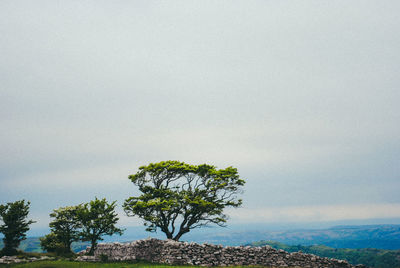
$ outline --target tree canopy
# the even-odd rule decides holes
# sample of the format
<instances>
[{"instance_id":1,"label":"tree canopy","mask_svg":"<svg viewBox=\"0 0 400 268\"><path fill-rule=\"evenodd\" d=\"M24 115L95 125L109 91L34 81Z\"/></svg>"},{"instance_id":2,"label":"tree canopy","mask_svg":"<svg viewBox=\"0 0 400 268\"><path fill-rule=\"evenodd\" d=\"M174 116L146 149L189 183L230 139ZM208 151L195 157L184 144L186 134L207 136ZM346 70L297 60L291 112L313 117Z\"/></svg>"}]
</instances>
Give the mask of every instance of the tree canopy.
<instances>
[{"instance_id":1,"label":"tree canopy","mask_svg":"<svg viewBox=\"0 0 400 268\"><path fill-rule=\"evenodd\" d=\"M29 225L36 221L31 220L27 220L29 209L30 202L29 201L25 203L25 200L21 200L19 201L11 202L4 205L0 205L0 220L3 222L0 226L0 231L4 236L3 240L4 244L4 247L1 254L8 255L13 255L17 253L17 249L19 245L22 240L26 239L26 233L29 229Z\"/></svg>"},{"instance_id":2,"label":"tree canopy","mask_svg":"<svg viewBox=\"0 0 400 268\"><path fill-rule=\"evenodd\" d=\"M137 186L142 193L140 196L127 198L123 206L125 211L128 216L138 216L145 221L146 231L155 232L158 228L165 233L168 239L179 240L182 235L196 228L213 224L226 227L227 217L223 212L226 207L238 207L242 204L242 200L237 198L237 194L243 192L241 188L246 182L238 176L237 168L229 167L222 169L217 169L215 166L206 164L196 165L192 165L177 161L165 161L157 163L151 163L146 166L141 166L136 174L129 176L129 179Z\"/></svg>"},{"instance_id":3,"label":"tree canopy","mask_svg":"<svg viewBox=\"0 0 400 268\"><path fill-rule=\"evenodd\" d=\"M91 241L91 246L89 255L93 253L97 246L97 240L103 240L102 236L106 235L110 235L117 234L122 235L123 231L115 226L119 219L116 212L115 213L116 201L108 203L105 198L101 199L97 199L97 197L88 203L83 204L79 206L77 213L77 218L81 226L79 234L82 241Z\"/></svg>"},{"instance_id":4,"label":"tree canopy","mask_svg":"<svg viewBox=\"0 0 400 268\"><path fill-rule=\"evenodd\" d=\"M50 234L41 239L41 246L49 252L55 251L61 253L71 253L71 246L72 242L79 240L79 229L81 226L81 224L77 217L77 213L81 205L77 206L73 206L63 207L53 210L49 217L55 218L49 223L51 230Z\"/></svg>"}]
</instances>

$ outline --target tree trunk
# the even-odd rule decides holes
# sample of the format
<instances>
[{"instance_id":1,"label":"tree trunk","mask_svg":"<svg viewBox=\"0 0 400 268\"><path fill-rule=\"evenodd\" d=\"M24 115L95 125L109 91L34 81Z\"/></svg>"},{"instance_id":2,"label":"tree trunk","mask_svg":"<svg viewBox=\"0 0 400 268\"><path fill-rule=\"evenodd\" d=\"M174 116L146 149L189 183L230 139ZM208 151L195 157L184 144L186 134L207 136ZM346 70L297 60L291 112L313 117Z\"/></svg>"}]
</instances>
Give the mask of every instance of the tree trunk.
<instances>
[{"instance_id":1,"label":"tree trunk","mask_svg":"<svg viewBox=\"0 0 400 268\"><path fill-rule=\"evenodd\" d=\"M189 229L185 228L184 229L180 229L180 230L177 235L173 238L173 240L178 241L179 241L179 240L183 234L187 233L188 231L189 233Z\"/></svg>"},{"instance_id":2,"label":"tree trunk","mask_svg":"<svg viewBox=\"0 0 400 268\"><path fill-rule=\"evenodd\" d=\"M3 239L4 244L4 248L1 250L0 251L5 255L10 256L17 255L17 249L19 245L20 241L16 241L14 238L9 236L11 235L5 235L5 237Z\"/></svg>"},{"instance_id":3,"label":"tree trunk","mask_svg":"<svg viewBox=\"0 0 400 268\"><path fill-rule=\"evenodd\" d=\"M97 246L96 240L92 240L91 243L91 247L89 252L88 255L93 256L94 254L94 252Z\"/></svg>"},{"instance_id":4,"label":"tree trunk","mask_svg":"<svg viewBox=\"0 0 400 268\"><path fill-rule=\"evenodd\" d=\"M72 242L70 241L69 241L66 246L65 251L66 249L67 253L71 253L72 252L71 247Z\"/></svg>"}]
</instances>

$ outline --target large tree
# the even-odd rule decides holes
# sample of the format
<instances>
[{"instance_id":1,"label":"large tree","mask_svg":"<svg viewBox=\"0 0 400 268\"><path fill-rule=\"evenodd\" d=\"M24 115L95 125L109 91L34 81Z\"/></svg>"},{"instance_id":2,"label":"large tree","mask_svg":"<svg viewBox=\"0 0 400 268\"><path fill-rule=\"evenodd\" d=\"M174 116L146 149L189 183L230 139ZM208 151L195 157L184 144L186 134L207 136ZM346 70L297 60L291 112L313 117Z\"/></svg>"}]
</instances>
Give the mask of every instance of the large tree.
<instances>
[{"instance_id":1,"label":"large tree","mask_svg":"<svg viewBox=\"0 0 400 268\"><path fill-rule=\"evenodd\" d=\"M143 193L139 196L127 198L123 206L125 211L128 216L137 216L141 218L145 221L146 231L155 232L158 228L165 233L168 239L172 239L178 241L182 235L195 228L211 224L215 224L221 226L226 226L227 217L222 211L228 207L238 207L242 204L242 200L237 198L237 194L241 192L241 188L246 182L238 176L237 168L229 167L222 169L218 169L214 166L206 164L198 165L192 165L177 161L165 161L157 163L152 163L146 166L141 166L136 174L128 176L129 178L138 188Z\"/></svg>"},{"instance_id":2,"label":"large tree","mask_svg":"<svg viewBox=\"0 0 400 268\"><path fill-rule=\"evenodd\" d=\"M7 255L14 255L17 253L17 249L19 245L22 240L26 239L26 233L29 229L29 225L36 221L31 220L27 220L29 209L30 202L29 201L25 203L25 200L21 200L19 201L11 202L4 205L0 205L0 221L4 222L0 226L0 231L4 236L3 240L4 244L4 248L2 250L2 254Z\"/></svg>"},{"instance_id":3,"label":"large tree","mask_svg":"<svg viewBox=\"0 0 400 268\"><path fill-rule=\"evenodd\" d=\"M54 210L50 215L50 217L54 218L49 225L51 229L51 234L41 239L41 245L48 251L56 251L60 253L71 253L71 246L72 242L80 240L79 231L81 224L77 217L77 213L80 208L80 204L79 206L73 206L63 207Z\"/></svg>"},{"instance_id":4,"label":"large tree","mask_svg":"<svg viewBox=\"0 0 400 268\"><path fill-rule=\"evenodd\" d=\"M106 235L110 235L117 234L122 235L123 231L115 226L119 219L116 212L115 213L116 201L109 203L105 199L97 199L97 197L93 200L80 206L77 212L77 216L78 220L81 225L80 237L82 241L91 241L91 247L88 255L92 255L97 246L97 240L103 240L102 236Z\"/></svg>"}]
</instances>

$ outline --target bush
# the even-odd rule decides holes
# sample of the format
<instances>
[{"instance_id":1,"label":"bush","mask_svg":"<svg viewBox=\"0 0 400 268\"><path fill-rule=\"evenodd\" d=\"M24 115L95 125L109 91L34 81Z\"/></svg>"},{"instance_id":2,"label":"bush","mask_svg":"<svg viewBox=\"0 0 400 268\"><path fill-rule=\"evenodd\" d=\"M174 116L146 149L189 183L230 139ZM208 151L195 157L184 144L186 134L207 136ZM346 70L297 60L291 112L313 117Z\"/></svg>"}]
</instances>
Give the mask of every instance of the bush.
<instances>
[{"instance_id":1,"label":"bush","mask_svg":"<svg viewBox=\"0 0 400 268\"><path fill-rule=\"evenodd\" d=\"M66 254L71 252L69 248L66 248L62 242L59 239L56 234L52 233L40 238L40 244L43 250L44 250L51 253L55 253L58 255Z\"/></svg>"},{"instance_id":2,"label":"bush","mask_svg":"<svg viewBox=\"0 0 400 268\"><path fill-rule=\"evenodd\" d=\"M100 257L101 262L108 262L108 255L104 254L101 254Z\"/></svg>"}]
</instances>

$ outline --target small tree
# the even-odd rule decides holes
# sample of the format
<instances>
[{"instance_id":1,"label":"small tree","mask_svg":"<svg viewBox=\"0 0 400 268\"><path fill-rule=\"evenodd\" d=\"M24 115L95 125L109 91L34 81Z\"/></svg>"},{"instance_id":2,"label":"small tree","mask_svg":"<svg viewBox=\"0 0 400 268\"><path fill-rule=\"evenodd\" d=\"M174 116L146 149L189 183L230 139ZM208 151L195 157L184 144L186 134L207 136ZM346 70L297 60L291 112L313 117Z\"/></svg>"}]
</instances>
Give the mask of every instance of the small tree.
<instances>
[{"instance_id":1,"label":"small tree","mask_svg":"<svg viewBox=\"0 0 400 268\"><path fill-rule=\"evenodd\" d=\"M39 238L40 242L40 245L42 249L48 252L53 252L59 254L64 254L66 251L65 246L64 244L60 242L60 240L55 233L51 232L51 233Z\"/></svg>"},{"instance_id":2,"label":"small tree","mask_svg":"<svg viewBox=\"0 0 400 268\"><path fill-rule=\"evenodd\" d=\"M77 213L80 207L81 206L70 206L68 207L63 207L54 210L49 216L55 219L49 224L51 231L51 235L46 237L41 241L41 245L48 250L52 251L53 250L59 253L71 253L71 246L72 242L79 240L79 228L82 226L77 217ZM61 248L59 244L62 244Z\"/></svg>"},{"instance_id":3,"label":"small tree","mask_svg":"<svg viewBox=\"0 0 400 268\"><path fill-rule=\"evenodd\" d=\"M242 204L242 200L237 198L237 194L241 192L241 187L245 184L244 180L240 179L236 168L230 167L223 169L218 169L214 166L205 164L196 166L176 161L165 161L140 167L137 173L128 177L139 189L143 195L126 199L123 206L125 211L128 216L138 216L145 221L146 231L155 232L158 228L165 233L168 239L179 240L182 235L195 228L212 224L224 226L227 220L227 216L222 211L227 207L238 207Z\"/></svg>"},{"instance_id":4,"label":"small tree","mask_svg":"<svg viewBox=\"0 0 400 268\"><path fill-rule=\"evenodd\" d=\"M116 201L115 201L110 204L107 202L105 198L100 200L96 197L95 199L79 207L77 214L80 223L82 228L80 232L80 236L83 241L91 241L91 247L88 255L92 255L97 246L97 241L102 239L102 235L109 235L118 234L122 236L123 230L116 227L115 225L119 219L115 211Z\"/></svg>"},{"instance_id":5,"label":"small tree","mask_svg":"<svg viewBox=\"0 0 400 268\"><path fill-rule=\"evenodd\" d=\"M21 241L26 239L26 233L29 229L29 225L36 221L26 219L28 215L30 202L29 201L25 203L25 200L21 200L19 201L11 202L4 205L0 205L0 220L4 223L0 227L0 231L4 236L3 240L4 244L4 247L1 254L8 255L14 255L17 253L17 249Z\"/></svg>"}]
</instances>

